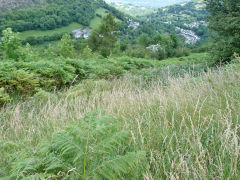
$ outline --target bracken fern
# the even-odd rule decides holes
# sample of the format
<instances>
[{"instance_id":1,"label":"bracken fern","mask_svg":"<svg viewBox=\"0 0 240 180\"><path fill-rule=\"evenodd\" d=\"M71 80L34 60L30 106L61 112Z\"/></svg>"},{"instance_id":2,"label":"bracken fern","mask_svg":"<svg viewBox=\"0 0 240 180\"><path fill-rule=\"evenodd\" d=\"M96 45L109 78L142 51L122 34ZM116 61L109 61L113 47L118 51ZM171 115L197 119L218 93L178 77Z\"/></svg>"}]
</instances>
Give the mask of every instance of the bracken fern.
<instances>
[{"instance_id":1,"label":"bracken fern","mask_svg":"<svg viewBox=\"0 0 240 180\"><path fill-rule=\"evenodd\" d=\"M97 114L90 114L75 124L65 129L66 130L54 133L51 139L43 141L36 151L30 150L25 150L17 154L15 162L12 165L11 174L9 178L16 179L43 179L47 178L54 179L115 179L126 176L134 176L134 172L137 168L140 162L145 160L145 152L141 151L137 152L131 152L130 134L127 131L119 130L117 124L121 120L107 116L97 117Z\"/></svg>"}]
</instances>

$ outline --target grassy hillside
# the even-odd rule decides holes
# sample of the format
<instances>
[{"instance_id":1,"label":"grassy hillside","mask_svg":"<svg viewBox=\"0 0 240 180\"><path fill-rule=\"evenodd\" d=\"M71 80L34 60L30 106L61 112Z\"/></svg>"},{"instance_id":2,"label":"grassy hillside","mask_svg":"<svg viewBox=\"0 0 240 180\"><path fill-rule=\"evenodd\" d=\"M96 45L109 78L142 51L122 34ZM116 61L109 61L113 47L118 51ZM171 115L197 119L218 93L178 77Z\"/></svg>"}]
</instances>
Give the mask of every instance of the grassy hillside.
<instances>
[{"instance_id":1,"label":"grassy hillside","mask_svg":"<svg viewBox=\"0 0 240 180\"><path fill-rule=\"evenodd\" d=\"M177 34L182 36L182 41L186 41L186 43L191 44L196 44L198 45L206 43L209 39L208 36L208 32L207 21L208 13L206 9L205 10L205 5L204 1L200 0L192 0L194 1L186 2L182 3L161 8L157 9L155 12L139 17L142 21L147 23L155 31L159 33L166 32L170 32L168 33L174 32Z\"/></svg>"},{"instance_id":2,"label":"grassy hillside","mask_svg":"<svg viewBox=\"0 0 240 180\"><path fill-rule=\"evenodd\" d=\"M171 179L239 179L240 166L240 57L238 49L237 20L240 15L237 2L233 0L236 6L219 2L207 4L210 15L210 22L206 23L207 12L203 0L197 0L160 8L156 12L136 18L125 15L101 0L50 0L40 1L22 0L18 1L10 0L7 4L0 1L0 7L9 7L3 11L0 9L0 49L0 179L7 180L40 180L44 179L85 180L104 180L131 179L136 180ZM215 26L215 34L223 43L211 44L223 47L220 53L213 45L208 53L200 43L205 43L207 28ZM84 38L74 38L68 33L77 28L87 28L78 33L84 33ZM190 48L201 47L202 53L193 53ZM131 2L156 3L158 1L133 1ZM89 33L86 29L93 29L88 39L84 39ZM222 16L223 22L216 21L216 16ZM228 10L217 8L224 5ZM227 60L225 65L220 60ZM120 27L116 21L121 21ZM50 41L55 41L48 44L43 44Z\"/></svg>"},{"instance_id":3,"label":"grassy hillside","mask_svg":"<svg viewBox=\"0 0 240 180\"><path fill-rule=\"evenodd\" d=\"M80 179L87 178L96 179L103 178L110 179L114 178L155 179L186 178L192 179L203 178L237 179L239 173L239 111L240 71L239 64L229 66L225 68L201 73L194 77L192 71L183 73L181 77L174 75L174 68L168 67L161 69L156 67L145 72L139 71L140 73L128 74L121 78L110 80L86 80L68 90L57 93L40 93L28 101L8 105L1 109L0 142L0 177L25 178L53 178ZM153 77L155 71L154 79L148 79ZM88 114L95 111L95 114ZM117 139L112 139L110 135Z\"/></svg>"},{"instance_id":4,"label":"grassy hillside","mask_svg":"<svg viewBox=\"0 0 240 180\"><path fill-rule=\"evenodd\" d=\"M76 23L72 23L67 26L66 26L59 28L55 28L57 29L42 31L44 30L33 30L25 31L20 33L20 38L23 39L27 39L29 37L33 37L31 36L35 37L44 36L49 36L53 35L57 33L61 34L64 33L70 33L75 29L79 29L83 27L81 24Z\"/></svg>"},{"instance_id":5,"label":"grassy hillside","mask_svg":"<svg viewBox=\"0 0 240 180\"><path fill-rule=\"evenodd\" d=\"M101 23L102 22L102 18L108 14L110 12L106 9L102 8L98 8L95 12L95 17L91 20L90 24L90 28L95 29L97 29Z\"/></svg>"}]
</instances>

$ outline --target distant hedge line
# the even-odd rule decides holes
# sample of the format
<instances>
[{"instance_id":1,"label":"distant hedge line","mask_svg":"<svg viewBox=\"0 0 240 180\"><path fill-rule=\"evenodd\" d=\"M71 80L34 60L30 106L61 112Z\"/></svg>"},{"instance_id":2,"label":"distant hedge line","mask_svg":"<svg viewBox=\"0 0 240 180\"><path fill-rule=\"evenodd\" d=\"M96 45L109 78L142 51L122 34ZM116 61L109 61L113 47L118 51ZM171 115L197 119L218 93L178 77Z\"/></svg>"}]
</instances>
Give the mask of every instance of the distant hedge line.
<instances>
[{"instance_id":1,"label":"distant hedge line","mask_svg":"<svg viewBox=\"0 0 240 180\"><path fill-rule=\"evenodd\" d=\"M68 34L69 33L55 33L55 34L48 36L30 36L23 40L22 39L22 44L25 45L28 43L31 45L35 45L40 44L47 42L60 40L64 34ZM72 35L70 32L69 34Z\"/></svg>"}]
</instances>

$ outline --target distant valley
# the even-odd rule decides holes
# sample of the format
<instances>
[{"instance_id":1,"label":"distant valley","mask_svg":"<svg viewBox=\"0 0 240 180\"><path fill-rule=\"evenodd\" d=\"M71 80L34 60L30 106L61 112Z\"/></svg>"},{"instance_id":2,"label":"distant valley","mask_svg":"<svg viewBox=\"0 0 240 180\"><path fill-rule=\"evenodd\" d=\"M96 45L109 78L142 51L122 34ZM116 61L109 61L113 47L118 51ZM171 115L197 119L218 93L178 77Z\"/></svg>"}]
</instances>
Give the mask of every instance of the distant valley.
<instances>
[{"instance_id":1,"label":"distant valley","mask_svg":"<svg viewBox=\"0 0 240 180\"><path fill-rule=\"evenodd\" d=\"M158 7L162 7L171 5L184 2L191 1L189 0L106 0L106 2L111 3L116 3L120 4L118 3L125 4L132 4L136 6L141 6Z\"/></svg>"}]
</instances>

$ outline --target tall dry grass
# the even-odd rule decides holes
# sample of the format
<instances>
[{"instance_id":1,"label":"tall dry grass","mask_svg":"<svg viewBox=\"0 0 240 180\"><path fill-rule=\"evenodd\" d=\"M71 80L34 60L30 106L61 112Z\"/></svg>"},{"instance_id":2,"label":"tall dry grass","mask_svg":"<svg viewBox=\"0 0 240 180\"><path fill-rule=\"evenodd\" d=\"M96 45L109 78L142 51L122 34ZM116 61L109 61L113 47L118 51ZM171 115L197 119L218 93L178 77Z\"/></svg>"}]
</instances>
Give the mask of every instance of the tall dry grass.
<instances>
[{"instance_id":1,"label":"tall dry grass","mask_svg":"<svg viewBox=\"0 0 240 180\"><path fill-rule=\"evenodd\" d=\"M62 129L68 124L80 119L87 113L100 110L104 110L106 114L121 118L119 121L119 128L130 130L132 137L132 142L137 150L145 150L148 155L147 167L141 171L143 179L238 179L240 172L239 147L239 139L240 131L239 127L240 103L240 70L229 68L203 73L199 76L194 78L187 74L183 77L176 78L168 77L167 83L163 83L162 78L147 83L139 76L127 75L123 78L110 81L86 81L76 87L58 94L47 94L34 98L31 100L13 105L7 105L1 109L0 132L1 141L16 142L20 142L26 145L33 146L37 146L40 140L49 136L58 129Z\"/></svg>"}]
</instances>

